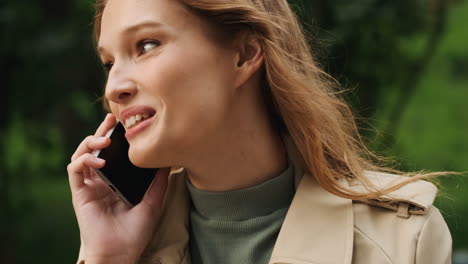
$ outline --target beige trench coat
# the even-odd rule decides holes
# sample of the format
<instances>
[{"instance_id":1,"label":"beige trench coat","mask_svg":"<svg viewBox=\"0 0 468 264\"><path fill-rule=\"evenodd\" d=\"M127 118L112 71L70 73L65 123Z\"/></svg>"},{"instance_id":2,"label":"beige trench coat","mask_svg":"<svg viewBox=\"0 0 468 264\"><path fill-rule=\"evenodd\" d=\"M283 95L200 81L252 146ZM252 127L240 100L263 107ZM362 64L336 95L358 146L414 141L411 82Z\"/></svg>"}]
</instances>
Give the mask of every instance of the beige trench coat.
<instances>
[{"instance_id":1,"label":"beige trench coat","mask_svg":"<svg viewBox=\"0 0 468 264\"><path fill-rule=\"evenodd\" d=\"M448 228L438 209L432 206L437 190L431 183L421 181L410 184L390 194L392 198L386 197L387 202L373 201L358 202L336 196L322 189L311 175L303 172L298 161L297 149L286 136L285 141L289 155L295 166L296 193L284 221L272 253L270 264L279 263L304 264L404 264L414 263L423 264L440 264L451 263L452 239ZM161 219L157 224L156 232L138 264L190 264L190 259L188 246L189 236L188 230L190 202L185 183L185 169L171 171ZM402 179L396 175L368 172L367 176L378 186L384 186ZM361 185L348 186L355 190L364 190ZM83 259L83 250L80 250L79 261Z\"/></svg>"}]
</instances>

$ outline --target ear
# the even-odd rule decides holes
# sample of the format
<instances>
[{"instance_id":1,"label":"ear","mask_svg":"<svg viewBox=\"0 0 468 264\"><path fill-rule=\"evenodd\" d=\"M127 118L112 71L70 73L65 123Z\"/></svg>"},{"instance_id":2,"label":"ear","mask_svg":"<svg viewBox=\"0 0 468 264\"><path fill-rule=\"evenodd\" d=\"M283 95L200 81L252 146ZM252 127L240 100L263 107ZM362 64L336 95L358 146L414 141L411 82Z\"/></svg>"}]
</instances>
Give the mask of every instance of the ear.
<instances>
[{"instance_id":1,"label":"ear","mask_svg":"<svg viewBox=\"0 0 468 264\"><path fill-rule=\"evenodd\" d=\"M240 39L237 51L237 55L235 61L236 65L235 65L237 73L236 80L236 88L241 86L251 78L262 66L264 61L263 50L262 46L258 38L251 35L245 36Z\"/></svg>"}]
</instances>

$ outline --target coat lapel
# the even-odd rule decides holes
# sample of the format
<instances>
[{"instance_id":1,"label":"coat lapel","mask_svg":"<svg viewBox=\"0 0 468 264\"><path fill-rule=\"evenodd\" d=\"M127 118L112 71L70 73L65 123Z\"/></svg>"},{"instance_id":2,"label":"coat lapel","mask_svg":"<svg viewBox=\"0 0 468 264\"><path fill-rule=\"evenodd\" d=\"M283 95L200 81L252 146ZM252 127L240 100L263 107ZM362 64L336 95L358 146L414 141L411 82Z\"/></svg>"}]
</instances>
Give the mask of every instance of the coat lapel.
<instances>
[{"instance_id":1,"label":"coat lapel","mask_svg":"<svg viewBox=\"0 0 468 264\"><path fill-rule=\"evenodd\" d=\"M353 220L352 201L350 200L341 198L329 193L319 186L311 176L307 174L303 177L281 229L269 264L278 263L320 263L347 264L351 263L353 247Z\"/></svg>"},{"instance_id":2,"label":"coat lapel","mask_svg":"<svg viewBox=\"0 0 468 264\"><path fill-rule=\"evenodd\" d=\"M311 175L303 173L294 144L287 138L285 142L290 156L296 169L295 173L297 182L299 182L296 192L281 229L271 257L270 264L279 263L299 263L303 264L310 263L323 264L327 263L340 264L350 264L352 260L353 244L353 235L354 231L352 201L348 199L341 198L328 192L319 185Z\"/></svg>"}]
</instances>

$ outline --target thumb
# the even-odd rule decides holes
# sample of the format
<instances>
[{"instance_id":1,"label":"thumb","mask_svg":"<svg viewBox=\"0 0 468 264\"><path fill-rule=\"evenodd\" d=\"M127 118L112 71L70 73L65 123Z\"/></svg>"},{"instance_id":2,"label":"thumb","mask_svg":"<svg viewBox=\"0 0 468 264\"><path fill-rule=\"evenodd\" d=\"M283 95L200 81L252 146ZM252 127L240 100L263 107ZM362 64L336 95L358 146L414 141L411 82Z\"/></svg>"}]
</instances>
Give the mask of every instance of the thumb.
<instances>
[{"instance_id":1,"label":"thumb","mask_svg":"<svg viewBox=\"0 0 468 264\"><path fill-rule=\"evenodd\" d=\"M168 177L170 173L170 168L159 168L157 171L149 190L143 199L141 203L149 207L153 214L157 213L161 210L166 191L168 183Z\"/></svg>"}]
</instances>

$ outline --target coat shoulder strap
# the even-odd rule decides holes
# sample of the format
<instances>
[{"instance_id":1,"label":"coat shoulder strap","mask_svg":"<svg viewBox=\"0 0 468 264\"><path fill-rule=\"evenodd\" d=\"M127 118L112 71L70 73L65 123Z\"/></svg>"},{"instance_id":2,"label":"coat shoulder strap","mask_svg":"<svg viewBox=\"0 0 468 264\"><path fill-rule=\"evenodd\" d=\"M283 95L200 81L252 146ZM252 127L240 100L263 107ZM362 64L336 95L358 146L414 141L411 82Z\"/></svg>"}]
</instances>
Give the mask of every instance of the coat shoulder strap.
<instances>
[{"instance_id":1,"label":"coat shoulder strap","mask_svg":"<svg viewBox=\"0 0 468 264\"><path fill-rule=\"evenodd\" d=\"M385 208L395 211L399 217L407 218L411 215L422 215L426 214L432 206L437 194L437 187L433 184L427 181L419 180L407 184L400 188L394 191L382 196L378 199L372 199L355 201ZM365 175L377 189L381 189L393 186L408 179L408 177L393 174L371 171L366 171ZM362 184L356 183L354 184L349 184L349 189L358 192L366 192L367 190Z\"/></svg>"}]
</instances>

